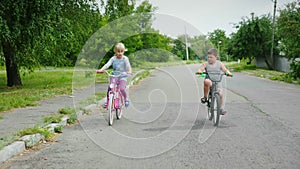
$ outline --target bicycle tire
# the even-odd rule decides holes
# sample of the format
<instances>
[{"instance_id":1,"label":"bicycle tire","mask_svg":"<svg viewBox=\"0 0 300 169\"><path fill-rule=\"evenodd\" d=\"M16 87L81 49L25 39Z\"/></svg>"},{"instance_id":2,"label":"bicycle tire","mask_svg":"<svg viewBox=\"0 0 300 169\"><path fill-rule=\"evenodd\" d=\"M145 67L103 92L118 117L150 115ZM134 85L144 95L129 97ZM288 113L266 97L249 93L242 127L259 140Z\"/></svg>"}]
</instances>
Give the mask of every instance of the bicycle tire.
<instances>
[{"instance_id":1,"label":"bicycle tire","mask_svg":"<svg viewBox=\"0 0 300 169\"><path fill-rule=\"evenodd\" d=\"M207 111L208 109L207 114L208 112L207 116L210 121L211 121L213 117L211 111L211 106L212 100L210 95L209 94L207 101L207 109L208 107Z\"/></svg>"},{"instance_id":2,"label":"bicycle tire","mask_svg":"<svg viewBox=\"0 0 300 169\"><path fill-rule=\"evenodd\" d=\"M113 101L113 94L111 94L109 95L108 110L108 125L110 125L110 127L113 123L113 112L114 108Z\"/></svg>"},{"instance_id":3,"label":"bicycle tire","mask_svg":"<svg viewBox=\"0 0 300 169\"><path fill-rule=\"evenodd\" d=\"M119 93L119 97L118 100L119 98L118 104L119 102L119 106L117 110L116 108L116 114L117 120L121 119L123 111L124 100L122 95L120 94L122 93Z\"/></svg>"},{"instance_id":4,"label":"bicycle tire","mask_svg":"<svg viewBox=\"0 0 300 169\"><path fill-rule=\"evenodd\" d=\"M214 104L213 109L213 122L214 126L218 126L219 125L220 115L220 98L219 94L215 94L213 101L214 100L213 106Z\"/></svg>"}]
</instances>

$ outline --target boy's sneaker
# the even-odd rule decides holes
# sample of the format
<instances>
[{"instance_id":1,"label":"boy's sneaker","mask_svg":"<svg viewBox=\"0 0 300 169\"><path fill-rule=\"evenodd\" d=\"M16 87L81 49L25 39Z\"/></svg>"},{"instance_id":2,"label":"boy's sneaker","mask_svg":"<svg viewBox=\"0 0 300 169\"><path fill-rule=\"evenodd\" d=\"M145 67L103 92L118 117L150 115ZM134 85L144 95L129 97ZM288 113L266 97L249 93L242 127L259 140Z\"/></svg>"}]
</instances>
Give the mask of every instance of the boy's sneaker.
<instances>
[{"instance_id":1,"label":"boy's sneaker","mask_svg":"<svg viewBox=\"0 0 300 169\"><path fill-rule=\"evenodd\" d=\"M126 100L125 102L125 106L126 108L129 107L130 103L129 104L129 100Z\"/></svg>"},{"instance_id":2,"label":"boy's sneaker","mask_svg":"<svg viewBox=\"0 0 300 169\"><path fill-rule=\"evenodd\" d=\"M203 104L207 102L207 97L203 97L202 99L201 97L201 103Z\"/></svg>"}]
</instances>

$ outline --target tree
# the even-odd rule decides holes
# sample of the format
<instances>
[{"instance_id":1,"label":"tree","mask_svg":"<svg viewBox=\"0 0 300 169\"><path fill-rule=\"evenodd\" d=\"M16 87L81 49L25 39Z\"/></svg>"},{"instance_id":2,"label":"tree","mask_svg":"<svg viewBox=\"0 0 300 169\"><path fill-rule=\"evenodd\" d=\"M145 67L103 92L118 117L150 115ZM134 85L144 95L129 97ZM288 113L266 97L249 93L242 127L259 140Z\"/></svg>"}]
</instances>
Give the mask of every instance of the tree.
<instances>
[{"instance_id":1,"label":"tree","mask_svg":"<svg viewBox=\"0 0 300 169\"><path fill-rule=\"evenodd\" d=\"M290 3L286 5L285 9L280 10L280 15L278 18L277 25L278 29L278 33L280 37L280 41L283 43L281 50L285 52L285 56L291 60L292 60L291 67L291 74L290 72L291 77L296 78L294 79L300 78L300 60L299 62L300 54L300 21L300 0L297 0L297 1Z\"/></svg>"},{"instance_id":2,"label":"tree","mask_svg":"<svg viewBox=\"0 0 300 169\"><path fill-rule=\"evenodd\" d=\"M96 36L97 42L88 47L87 52L88 50L91 59L96 61L97 58L94 56L100 56L104 55L99 66L101 66L106 63L109 58L114 55L113 46L113 42L115 43L120 41L123 42L128 50L125 54L131 59L138 59L141 61L149 61L153 62L166 61L170 58L165 54L168 52L160 52L164 50L170 51L171 49L169 45L171 40L165 36L161 35L151 27L152 25L153 13L156 8L151 5L148 1L142 1L138 7L133 0L122 0L120 1L108 0L106 5L104 14L108 21L107 28L108 29L104 28L100 34ZM136 56L134 53L140 50ZM132 60L132 62L137 62L139 61ZM152 50L158 48L161 50Z\"/></svg>"},{"instance_id":3,"label":"tree","mask_svg":"<svg viewBox=\"0 0 300 169\"><path fill-rule=\"evenodd\" d=\"M175 54L175 55L183 60L185 60L186 56L186 50L185 52L186 48L185 45L181 40L177 39L176 39L174 40L173 41L173 46L172 53Z\"/></svg>"},{"instance_id":4,"label":"tree","mask_svg":"<svg viewBox=\"0 0 300 169\"><path fill-rule=\"evenodd\" d=\"M30 53L30 47L33 48L35 44L36 38L42 35L42 34L47 35L47 30L52 28L53 22L58 22L59 18L56 14L59 9L59 5L60 5L58 0L47 1L41 0L34 0L30 1L20 0L10 1L12 0L0 0L0 39L4 57L6 62L7 84L9 86L18 86L22 85L22 84L19 72L19 66L31 67L31 65L36 64L34 59L27 56L25 57L26 54ZM48 27L51 25L51 28Z\"/></svg>"},{"instance_id":5,"label":"tree","mask_svg":"<svg viewBox=\"0 0 300 169\"><path fill-rule=\"evenodd\" d=\"M113 21L119 18L133 13L135 5L135 0L107 0L107 3L105 7L105 15L108 19L109 17L108 21Z\"/></svg>"},{"instance_id":6,"label":"tree","mask_svg":"<svg viewBox=\"0 0 300 169\"><path fill-rule=\"evenodd\" d=\"M228 49L228 53L234 57L238 59L247 58L251 61L256 57L263 57L266 63L270 69L274 69L273 59L270 58L271 40L272 30L272 26L270 16L254 17L254 15L251 19L247 18L247 20L241 21L237 27L238 31L232 35L230 43ZM276 50L274 53L278 53Z\"/></svg>"},{"instance_id":7,"label":"tree","mask_svg":"<svg viewBox=\"0 0 300 169\"><path fill-rule=\"evenodd\" d=\"M191 44L188 46L189 58L192 60L197 59L195 58L200 59L200 58L205 59L208 49L212 48L212 44L209 41L205 35L201 35L197 36L191 37L188 36L187 38L188 44ZM178 39L173 40L173 46L172 53L173 53L177 56L183 60L187 59L186 58L186 52L185 35L180 35L176 38Z\"/></svg>"},{"instance_id":8,"label":"tree","mask_svg":"<svg viewBox=\"0 0 300 169\"><path fill-rule=\"evenodd\" d=\"M209 41L213 44L214 48L218 49L219 51L220 60L227 60L228 56L227 52L226 52L228 48L229 39L226 35L224 30L218 29L217 29L212 32L208 33L208 37Z\"/></svg>"},{"instance_id":9,"label":"tree","mask_svg":"<svg viewBox=\"0 0 300 169\"><path fill-rule=\"evenodd\" d=\"M2 0L0 3L0 38L1 46L6 63L7 81L7 86L17 86L22 85L19 69L28 69L32 71L36 67L41 65L62 66L73 66L76 60L78 53L89 36L100 27L100 13L94 0L54 0L50 1L38 0L27 1L23 0L9 1L11 0Z\"/></svg>"}]
</instances>

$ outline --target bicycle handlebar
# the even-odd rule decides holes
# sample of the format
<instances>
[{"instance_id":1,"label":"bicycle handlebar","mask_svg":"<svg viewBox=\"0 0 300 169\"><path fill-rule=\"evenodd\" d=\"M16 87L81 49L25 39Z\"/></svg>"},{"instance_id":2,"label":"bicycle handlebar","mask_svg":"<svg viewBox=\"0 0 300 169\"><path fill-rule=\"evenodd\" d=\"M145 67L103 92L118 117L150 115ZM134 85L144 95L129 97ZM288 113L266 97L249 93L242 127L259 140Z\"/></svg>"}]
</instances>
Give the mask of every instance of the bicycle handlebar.
<instances>
[{"instance_id":1,"label":"bicycle handlebar","mask_svg":"<svg viewBox=\"0 0 300 169\"><path fill-rule=\"evenodd\" d=\"M201 73L197 72L194 74L199 75L202 77L206 77L204 76L208 74L207 72L203 72ZM229 75L226 71L226 73L220 72L222 73L211 73L214 74L225 75L231 77L233 77L233 74Z\"/></svg>"},{"instance_id":2,"label":"bicycle handlebar","mask_svg":"<svg viewBox=\"0 0 300 169\"><path fill-rule=\"evenodd\" d=\"M108 76L113 77L120 77L122 75L132 75L130 74L125 72L115 71L113 71L118 73L118 75L114 75L111 73L110 73L106 70L102 71L104 72L96 71L96 73L101 74L105 72Z\"/></svg>"}]
</instances>

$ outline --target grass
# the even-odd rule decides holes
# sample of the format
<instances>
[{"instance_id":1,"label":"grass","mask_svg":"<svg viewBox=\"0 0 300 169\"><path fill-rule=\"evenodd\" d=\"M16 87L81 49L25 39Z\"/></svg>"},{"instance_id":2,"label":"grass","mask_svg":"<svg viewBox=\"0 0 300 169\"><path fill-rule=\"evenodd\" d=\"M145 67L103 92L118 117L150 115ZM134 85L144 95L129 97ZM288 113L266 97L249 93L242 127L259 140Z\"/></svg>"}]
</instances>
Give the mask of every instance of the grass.
<instances>
[{"instance_id":1,"label":"grass","mask_svg":"<svg viewBox=\"0 0 300 169\"><path fill-rule=\"evenodd\" d=\"M48 116L43 118L43 122L46 124L54 123L58 123L61 122L61 117L62 119L63 115L53 114L55 115Z\"/></svg>"},{"instance_id":2,"label":"grass","mask_svg":"<svg viewBox=\"0 0 300 169\"><path fill-rule=\"evenodd\" d=\"M12 143L13 142L18 140L20 138L16 135L10 135L8 136L1 136L0 139L0 150L4 148L6 146Z\"/></svg>"},{"instance_id":3,"label":"grass","mask_svg":"<svg viewBox=\"0 0 300 169\"><path fill-rule=\"evenodd\" d=\"M3 115L0 115L0 120L4 119L3 118Z\"/></svg>"},{"instance_id":4,"label":"grass","mask_svg":"<svg viewBox=\"0 0 300 169\"><path fill-rule=\"evenodd\" d=\"M54 130L55 133L62 133L63 131L64 126L57 126L59 127L55 127Z\"/></svg>"},{"instance_id":5,"label":"grass","mask_svg":"<svg viewBox=\"0 0 300 169\"><path fill-rule=\"evenodd\" d=\"M17 132L17 136L22 137L26 135L30 135L39 133L39 134L43 135L45 139L46 139L50 138L52 134L48 129L42 128L36 125L37 126L35 126L31 128L24 129Z\"/></svg>"},{"instance_id":6,"label":"grass","mask_svg":"<svg viewBox=\"0 0 300 169\"><path fill-rule=\"evenodd\" d=\"M58 111L60 113L58 114L64 115L68 115L69 117L69 119L67 121L68 124L73 124L77 121L77 117L76 110L73 108L66 107L68 108L63 108Z\"/></svg>"},{"instance_id":7,"label":"grass","mask_svg":"<svg viewBox=\"0 0 300 169\"><path fill-rule=\"evenodd\" d=\"M76 80L74 80L73 75L73 69L56 69L49 71L37 71L33 73L28 73L24 75L21 75L23 86L19 87L6 87L6 72L0 72L0 112L8 111L14 108L24 107L29 106L36 106L38 103L38 101L60 95L64 95L71 94L72 90L72 82L74 86L74 81L76 81L76 87L82 87L90 85L90 81L95 78L93 76L89 75L85 72L76 72ZM100 78L99 82L104 82L104 79Z\"/></svg>"},{"instance_id":8,"label":"grass","mask_svg":"<svg viewBox=\"0 0 300 169\"><path fill-rule=\"evenodd\" d=\"M145 78L150 75L150 71L148 70L144 70L146 71L143 71L137 74L136 76L137 80L134 81L133 84L134 85L138 84L140 80L144 79Z\"/></svg>"},{"instance_id":9,"label":"grass","mask_svg":"<svg viewBox=\"0 0 300 169\"><path fill-rule=\"evenodd\" d=\"M245 72L249 73L249 74L257 77L266 78L271 80L287 82L287 83L300 84L300 79L296 80L294 80L288 76L288 73L284 72L274 71L276 70L271 70L260 68L256 68L255 64L253 64L247 65L246 63L242 62L240 64L236 63L227 65L227 67L230 71L235 72Z\"/></svg>"},{"instance_id":10,"label":"grass","mask_svg":"<svg viewBox=\"0 0 300 169\"><path fill-rule=\"evenodd\" d=\"M94 96L91 96L86 99L87 100L82 101L78 104L80 104L80 107L84 107L94 103L96 103L97 100L101 100L103 98L107 95L106 91L102 92L96 92Z\"/></svg>"},{"instance_id":11,"label":"grass","mask_svg":"<svg viewBox=\"0 0 300 169\"><path fill-rule=\"evenodd\" d=\"M242 63L239 64L239 63L228 64L226 67L228 67L226 68L233 72L239 72L247 70L256 70L256 68L255 64L251 64L247 65L247 64L242 62Z\"/></svg>"},{"instance_id":12,"label":"grass","mask_svg":"<svg viewBox=\"0 0 300 169\"><path fill-rule=\"evenodd\" d=\"M139 70L142 69L154 69L158 67L165 67L170 66L183 65L187 63L184 61L171 61L169 62L143 62L136 67L135 69Z\"/></svg>"}]
</instances>

